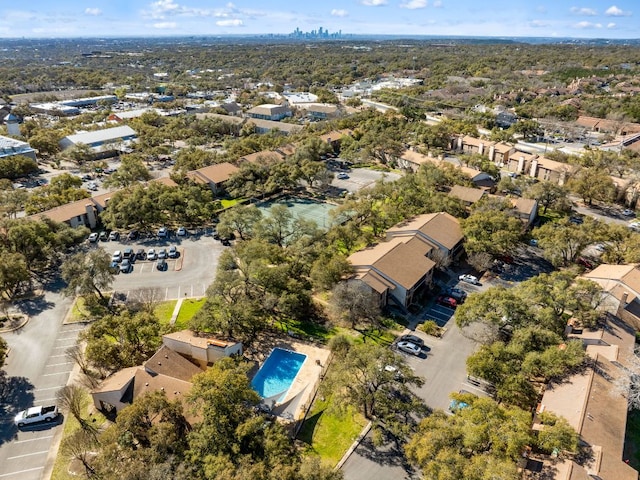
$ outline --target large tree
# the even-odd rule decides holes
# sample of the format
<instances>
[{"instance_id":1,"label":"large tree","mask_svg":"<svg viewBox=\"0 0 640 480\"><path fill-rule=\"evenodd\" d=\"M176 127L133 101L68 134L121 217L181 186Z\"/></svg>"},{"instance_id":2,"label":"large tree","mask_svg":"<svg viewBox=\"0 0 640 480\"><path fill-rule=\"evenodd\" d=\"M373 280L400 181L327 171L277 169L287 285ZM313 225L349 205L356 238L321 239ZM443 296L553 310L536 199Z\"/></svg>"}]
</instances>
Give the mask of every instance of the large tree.
<instances>
[{"instance_id":1,"label":"large tree","mask_svg":"<svg viewBox=\"0 0 640 480\"><path fill-rule=\"evenodd\" d=\"M101 300L106 300L103 291L110 288L114 279L114 274L110 266L111 263L109 254L105 251L101 249L95 249L86 253L80 252L68 258L63 264L61 269L62 277L68 285L65 289L66 294L70 296L81 295L93 295L97 294Z\"/></svg>"},{"instance_id":2,"label":"large tree","mask_svg":"<svg viewBox=\"0 0 640 480\"><path fill-rule=\"evenodd\" d=\"M489 205L480 206L473 211L469 217L461 222L462 229L465 236L465 248L468 253L486 252L494 255L505 254L513 250L521 238L523 230L523 223L511 213L509 206L504 203L496 204L491 201Z\"/></svg>"}]
</instances>

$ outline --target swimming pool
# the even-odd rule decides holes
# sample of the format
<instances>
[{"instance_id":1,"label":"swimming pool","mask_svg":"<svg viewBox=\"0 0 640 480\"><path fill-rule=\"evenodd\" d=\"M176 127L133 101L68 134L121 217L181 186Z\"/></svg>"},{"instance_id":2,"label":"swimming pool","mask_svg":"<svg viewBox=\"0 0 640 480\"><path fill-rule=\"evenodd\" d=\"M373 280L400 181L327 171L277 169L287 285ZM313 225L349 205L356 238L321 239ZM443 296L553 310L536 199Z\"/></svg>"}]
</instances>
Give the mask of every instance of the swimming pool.
<instances>
[{"instance_id":1,"label":"swimming pool","mask_svg":"<svg viewBox=\"0 0 640 480\"><path fill-rule=\"evenodd\" d=\"M307 356L303 354L279 348L274 348L269 356L250 383L262 398L278 397L272 399L278 402L282 401L303 364Z\"/></svg>"}]
</instances>

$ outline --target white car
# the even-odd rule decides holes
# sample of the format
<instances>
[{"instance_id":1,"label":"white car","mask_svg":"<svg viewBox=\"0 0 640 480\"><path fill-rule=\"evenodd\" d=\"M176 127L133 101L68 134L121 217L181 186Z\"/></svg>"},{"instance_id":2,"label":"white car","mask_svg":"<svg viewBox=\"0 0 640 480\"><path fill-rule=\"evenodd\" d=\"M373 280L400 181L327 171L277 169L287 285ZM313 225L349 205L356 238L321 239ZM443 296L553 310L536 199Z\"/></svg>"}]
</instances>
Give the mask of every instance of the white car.
<instances>
[{"instance_id":1,"label":"white car","mask_svg":"<svg viewBox=\"0 0 640 480\"><path fill-rule=\"evenodd\" d=\"M147 260L151 260L152 261L157 259L157 254L155 250L156 249L150 248L147 253L146 258Z\"/></svg>"},{"instance_id":2,"label":"white car","mask_svg":"<svg viewBox=\"0 0 640 480\"><path fill-rule=\"evenodd\" d=\"M19 427L23 427L25 425L44 421L45 422L50 422L58 417L59 413L57 406L38 406L36 407L32 407L26 410L19 412L14 418L14 424Z\"/></svg>"},{"instance_id":3,"label":"white car","mask_svg":"<svg viewBox=\"0 0 640 480\"><path fill-rule=\"evenodd\" d=\"M166 227L162 227L158 230L157 234L158 238L164 238L168 237L168 230Z\"/></svg>"},{"instance_id":4,"label":"white car","mask_svg":"<svg viewBox=\"0 0 640 480\"><path fill-rule=\"evenodd\" d=\"M349 175L345 173L339 173L337 176L338 179L348 179L349 177Z\"/></svg>"},{"instance_id":5,"label":"white car","mask_svg":"<svg viewBox=\"0 0 640 480\"><path fill-rule=\"evenodd\" d=\"M479 285L480 283L477 277L474 276L469 274L463 274L458 277L459 281L461 281L475 285Z\"/></svg>"},{"instance_id":6,"label":"white car","mask_svg":"<svg viewBox=\"0 0 640 480\"><path fill-rule=\"evenodd\" d=\"M421 351L421 348L417 345L413 343L406 341L401 341L397 343L397 348L402 351L408 353L415 355L420 355Z\"/></svg>"},{"instance_id":7,"label":"white car","mask_svg":"<svg viewBox=\"0 0 640 480\"><path fill-rule=\"evenodd\" d=\"M179 227L176 232L176 235L179 236L185 236L187 235L187 231L185 227Z\"/></svg>"},{"instance_id":8,"label":"white car","mask_svg":"<svg viewBox=\"0 0 640 480\"><path fill-rule=\"evenodd\" d=\"M112 256L112 262L116 262L119 263L123 260L122 252L118 250L114 252Z\"/></svg>"},{"instance_id":9,"label":"white car","mask_svg":"<svg viewBox=\"0 0 640 480\"><path fill-rule=\"evenodd\" d=\"M88 238L89 242L94 243L98 241L98 233L94 232L92 232L89 236Z\"/></svg>"},{"instance_id":10,"label":"white car","mask_svg":"<svg viewBox=\"0 0 640 480\"><path fill-rule=\"evenodd\" d=\"M629 224L628 223L628 228L632 230L637 232L640 231L640 222L633 222Z\"/></svg>"}]
</instances>

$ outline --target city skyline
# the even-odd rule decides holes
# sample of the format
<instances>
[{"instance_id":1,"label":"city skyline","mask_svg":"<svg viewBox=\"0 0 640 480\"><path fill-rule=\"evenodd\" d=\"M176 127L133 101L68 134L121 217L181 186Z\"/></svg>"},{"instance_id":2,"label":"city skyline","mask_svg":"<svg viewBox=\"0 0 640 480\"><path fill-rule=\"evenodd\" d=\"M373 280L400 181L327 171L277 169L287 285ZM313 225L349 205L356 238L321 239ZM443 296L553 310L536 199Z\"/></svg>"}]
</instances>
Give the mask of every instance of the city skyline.
<instances>
[{"instance_id":1,"label":"city skyline","mask_svg":"<svg viewBox=\"0 0 640 480\"><path fill-rule=\"evenodd\" d=\"M548 0L528 1L496 0L482 4L474 0L352 0L300 3L282 0L221 2L208 0L61 0L32 0L25 9L18 4L0 6L0 38L95 37L144 36L289 34L297 28L303 31L314 31L320 26L331 32L340 32L344 35L402 35L512 37L553 37L635 39L640 38L640 24L635 17L634 7L638 5L632 0L599 0L565 3Z\"/></svg>"}]
</instances>

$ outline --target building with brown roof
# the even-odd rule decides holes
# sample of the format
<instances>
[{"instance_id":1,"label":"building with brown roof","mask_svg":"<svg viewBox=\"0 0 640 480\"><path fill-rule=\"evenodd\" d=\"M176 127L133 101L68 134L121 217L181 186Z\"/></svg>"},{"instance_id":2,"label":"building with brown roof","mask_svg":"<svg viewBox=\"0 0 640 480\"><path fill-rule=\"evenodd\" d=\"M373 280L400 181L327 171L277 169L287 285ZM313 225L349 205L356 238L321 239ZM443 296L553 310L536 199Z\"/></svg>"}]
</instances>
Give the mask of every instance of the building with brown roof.
<instances>
[{"instance_id":1,"label":"building with brown roof","mask_svg":"<svg viewBox=\"0 0 640 480\"><path fill-rule=\"evenodd\" d=\"M496 143L491 141L477 138L466 135L460 136L454 141L454 148L459 151L463 152L465 154L478 154L488 156L490 152L491 147L495 147Z\"/></svg>"},{"instance_id":2,"label":"building with brown roof","mask_svg":"<svg viewBox=\"0 0 640 480\"><path fill-rule=\"evenodd\" d=\"M161 390L165 392L169 400L181 399L191 390L191 378L203 370L164 344L154 355L141 366L127 368L119 371L108 377L96 388L91 393L94 404L98 410L108 410L113 409L119 411L129 405L138 397L148 392Z\"/></svg>"},{"instance_id":3,"label":"building with brown roof","mask_svg":"<svg viewBox=\"0 0 640 480\"><path fill-rule=\"evenodd\" d=\"M468 207L474 204L480 200L484 196L486 192L482 189L466 187L458 185L454 185L451 189L448 194L451 197L459 199L464 205Z\"/></svg>"},{"instance_id":4,"label":"building with brown roof","mask_svg":"<svg viewBox=\"0 0 640 480\"><path fill-rule=\"evenodd\" d=\"M234 355L242 355L242 343L235 341L222 340L209 335L202 334L198 334L190 330L183 330L176 332L163 335L163 344L177 352L188 357L203 367L203 368L221 358Z\"/></svg>"},{"instance_id":5,"label":"building with brown roof","mask_svg":"<svg viewBox=\"0 0 640 480\"><path fill-rule=\"evenodd\" d=\"M285 159L286 155L282 152L278 150L265 150L261 151L248 154L243 156L238 159L238 163L243 163L247 162L252 163L263 163L268 164L277 163Z\"/></svg>"},{"instance_id":6,"label":"building with brown roof","mask_svg":"<svg viewBox=\"0 0 640 480\"><path fill-rule=\"evenodd\" d=\"M320 140L327 143L330 143L334 150L337 151L340 147L343 138L353 135L353 131L349 129L343 129L341 130L333 130L320 136Z\"/></svg>"},{"instance_id":7,"label":"building with brown roof","mask_svg":"<svg viewBox=\"0 0 640 480\"><path fill-rule=\"evenodd\" d=\"M620 480L637 480L639 473L626 463L623 456L627 417L627 399L616 390L616 383L619 378L629 374L625 367L633 352L635 341L634 330L613 315L609 315L603 328L596 331L578 330L569 334L569 338L582 340L588 356L594 360L591 366L559 383L552 383L547 386L534 418L534 431L544 428L536 417L540 412L548 411L564 417L579 434L582 447L590 452L580 458L569 458L553 463L546 459L542 463L542 473L547 474L543 477L559 480L615 479Z\"/></svg>"},{"instance_id":8,"label":"building with brown roof","mask_svg":"<svg viewBox=\"0 0 640 480\"><path fill-rule=\"evenodd\" d=\"M521 175L527 175L538 180L549 181L557 184L561 186L564 185L575 171L575 167L566 163L559 162L525 152L519 151L514 151L510 156L508 161L504 166L506 170Z\"/></svg>"},{"instance_id":9,"label":"building with brown roof","mask_svg":"<svg viewBox=\"0 0 640 480\"><path fill-rule=\"evenodd\" d=\"M538 201L534 199L520 198L511 198L510 200L514 208L517 217L522 221L528 229L533 223L536 219L538 215Z\"/></svg>"},{"instance_id":10,"label":"building with brown roof","mask_svg":"<svg viewBox=\"0 0 640 480\"><path fill-rule=\"evenodd\" d=\"M210 165L197 170L187 172L186 177L199 184L205 184L209 186L215 195L222 193L225 184L233 174L239 171L238 167L228 162L224 162L216 164Z\"/></svg>"},{"instance_id":11,"label":"building with brown roof","mask_svg":"<svg viewBox=\"0 0 640 480\"><path fill-rule=\"evenodd\" d=\"M621 265L601 264L593 270L584 274L583 277L598 283L608 296L608 300L616 302L616 307L615 312L617 316L635 328L640 330L640 270L639 266L635 264L627 265Z\"/></svg>"},{"instance_id":12,"label":"building with brown roof","mask_svg":"<svg viewBox=\"0 0 640 480\"><path fill-rule=\"evenodd\" d=\"M457 219L445 213L420 215L412 220L399 224L388 230L386 241L352 254L348 260L352 264L356 279L366 283L379 297L381 306L386 306L390 301L403 308L407 308L413 302L416 295L430 286L436 262L430 257L439 251L452 258L461 251L463 236Z\"/></svg>"}]
</instances>

